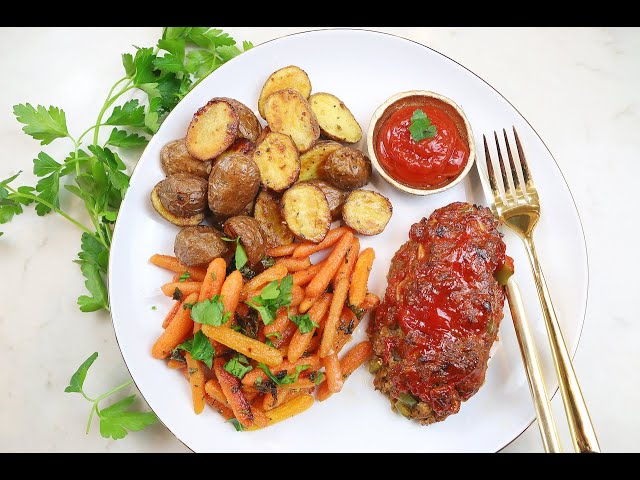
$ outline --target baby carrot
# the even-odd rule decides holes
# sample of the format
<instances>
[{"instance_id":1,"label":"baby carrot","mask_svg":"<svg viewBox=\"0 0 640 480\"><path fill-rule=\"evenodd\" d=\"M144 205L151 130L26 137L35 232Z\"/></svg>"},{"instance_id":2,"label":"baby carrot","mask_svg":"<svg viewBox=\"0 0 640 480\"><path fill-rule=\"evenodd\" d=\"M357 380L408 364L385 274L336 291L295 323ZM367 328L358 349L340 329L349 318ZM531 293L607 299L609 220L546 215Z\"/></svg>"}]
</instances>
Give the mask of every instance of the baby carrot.
<instances>
[{"instance_id":1,"label":"baby carrot","mask_svg":"<svg viewBox=\"0 0 640 480\"><path fill-rule=\"evenodd\" d=\"M323 240L319 244L307 243L299 244L293 253L293 258L303 258L334 245L340 239L342 235L348 231L352 232L353 230L348 227L339 227L329 231Z\"/></svg>"},{"instance_id":2,"label":"baby carrot","mask_svg":"<svg viewBox=\"0 0 640 480\"><path fill-rule=\"evenodd\" d=\"M192 331L193 327L193 322L190 315L192 310L181 308L174 318L161 335L153 346L152 351L152 356L157 359L167 358L175 347L186 339ZM184 300L185 303L191 303L195 302L197 298L197 294L193 293Z\"/></svg>"},{"instance_id":3,"label":"baby carrot","mask_svg":"<svg viewBox=\"0 0 640 480\"><path fill-rule=\"evenodd\" d=\"M318 297L327 287L342 263L344 263L345 257L350 247L352 241L354 237L352 232L348 231L343 234L331 253L327 258L323 267L311 281L307 286L305 291L307 297L312 298Z\"/></svg>"},{"instance_id":4,"label":"baby carrot","mask_svg":"<svg viewBox=\"0 0 640 480\"><path fill-rule=\"evenodd\" d=\"M359 256L356 262L351 281L349 292L349 304L356 306L360 306L366 296L368 280L375 256L375 251L371 248L365 248Z\"/></svg>"}]
</instances>

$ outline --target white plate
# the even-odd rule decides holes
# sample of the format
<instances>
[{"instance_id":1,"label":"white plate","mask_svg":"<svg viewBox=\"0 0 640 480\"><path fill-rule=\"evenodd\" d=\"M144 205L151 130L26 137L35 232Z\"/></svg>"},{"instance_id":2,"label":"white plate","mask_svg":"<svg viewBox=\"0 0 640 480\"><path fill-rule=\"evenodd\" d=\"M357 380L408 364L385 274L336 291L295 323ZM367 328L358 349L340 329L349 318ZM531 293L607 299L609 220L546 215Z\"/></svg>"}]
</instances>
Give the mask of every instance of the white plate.
<instances>
[{"instance_id":1,"label":"white plate","mask_svg":"<svg viewBox=\"0 0 640 480\"><path fill-rule=\"evenodd\" d=\"M349 378L342 393L314 406L300 416L261 431L239 433L208 407L200 417L193 414L189 387L182 375L150 356L151 347L161 332L162 319L173 302L162 295L158 287L169 280L170 275L147 262L153 253L172 253L177 228L158 217L149 202L149 191L163 177L158 152L166 142L183 136L194 112L214 96L234 97L255 109L263 81L276 69L295 63L308 73L315 91L332 92L346 103L365 130L375 108L389 96L400 91L416 89L436 91L456 101L466 113L474 131L476 144L481 147L482 134L515 124L522 139L543 206L543 214L536 233L536 244L565 337L572 353L577 346L585 312L588 281L587 257L582 228L571 194L554 159L534 130L506 99L473 73L442 55L419 44L385 34L354 30L329 30L293 35L260 45L227 64L208 77L176 107L150 142L137 166L119 216L112 246L109 279L113 323L123 357L139 390L163 423L194 452L398 451L402 452L463 451L497 451L514 439L533 421L534 413L508 308L500 329L500 338L488 368L485 386L454 415L444 422L425 427L391 412L387 398L373 389L372 376L362 367ZM385 231L378 236L361 238L362 247L375 247L376 259L370 282L371 291L383 295L390 258L407 238L409 226L439 207L460 200L487 205L475 168L463 182L444 193L421 198L398 192L376 175L370 186L391 199L395 212ZM542 358L549 391L555 391L556 384L536 292L521 242L507 231L505 237L508 253L515 258L516 274ZM357 340L365 338L365 329L362 325L355 336ZM483 149L479 148L479 163L483 165Z\"/></svg>"}]
</instances>

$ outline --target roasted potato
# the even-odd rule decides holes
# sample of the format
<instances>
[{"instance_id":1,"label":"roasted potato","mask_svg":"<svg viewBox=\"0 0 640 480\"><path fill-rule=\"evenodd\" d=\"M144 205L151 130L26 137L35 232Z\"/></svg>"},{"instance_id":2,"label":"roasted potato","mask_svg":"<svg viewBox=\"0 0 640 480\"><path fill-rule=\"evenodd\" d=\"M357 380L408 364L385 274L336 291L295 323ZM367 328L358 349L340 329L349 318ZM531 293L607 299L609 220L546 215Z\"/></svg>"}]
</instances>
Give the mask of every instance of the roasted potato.
<instances>
[{"instance_id":1,"label":"roasted potato","mask_svg":"<svg viewBox=\"0 0 640 480\"><path fill-rule=\"evenodd\" d=\"M343 190L351 190L359 188L365 185L369 182L372 172L371 161L360 151L351 147L342 147L329 155L326 161L320 166L319 170L321 178L327 181L336 187Z\"/></svg>"},{"instance_id":2,"label":"roasted potato","mask_svg":"<svg viewBox=\"0 0 640 480\"><path fill-rule=\"evenodd\" d=\"M320 131L316 117L306 99L297 91L290 89L284 89L276 92L270 95L265 104L265 118L272 132L282 133L290 136L294 142L299 152L304 152L308 150L315 144L319 137Z\"/></svg>"},{"instance_id":3,"label":"roasted potato","mask_svg":"<svg viewBox=\"0 0 640 480\"><path fill-rule=\"evenodd\" d=\"M336 220L341 218L343 205L348 195L348 193L337 188L325 181L316 179L308 181L308 183L315 185L323 192L328 202L331 214L332 220Z\"/></svg>"},{"instance_id":4,"label":"roasted potato","mask_svg":"<svg viewBox=\"0 0 640 480\"><path fill-rule=\"evenodd\" d=\"M365 235L376 235L382 232L388 223L392 215L392 204L387 198L376 192L368 190L354 190L348 196L343 206L342 215L344 223L359 233Z\"/></svg>"},{"instance_id":5,"label":"roasted potato","mask_svg":"<svg viewBox=\"0 0 640 480\"><path fill-rule=\"evenodd\" d=\"M266 243L260 223L254 217L244 216L234 216L225 221L223 229L228 238L234 239L240 236L240 242L244 248L247 255L247 262L250 268L259 263L265 255L266 248Z\"/></svg>"},{"instance_id":6,"label":"roasted potato","mask_svg":"<svg viewBox=\"0 0 640 480\"><path fill-rule=\"evenodd\" d=\"M272 248L277 246L291 244L294 240L294 236L288 227L282 215L279 200L275 195L267 190L262 190L256 199L253 216L260 224L266 240L267 248Z\"/></svg>"},{"instance_id":7,"label":"roasted potato","mask_svg":"<svg viewBox=\"0 0 640 480\"><path fill-rule=\"evenodd\" d=\"M226 242L222 240L223 233L210 226L190 226L182 229L177 235L174 244L174 253L181 262L188 266L193 266L208 265L213 259L226 255L228 248Z\"/></svg>"},{"instance_id":8,"label":"roasted potato","mask_svg":"<svg viewBox=\"0 0 640 480\"><path fill-rule=\"evenodd\" d=\"M289 136L278 133L270 132L265 137L256 147L252 157L260 172L261 181L264 186L275 191L281 191L285 189L295 182L298 178L300 167L300 163L297 149L292 140Z\"/></svg>"},{"instance_id":9,"label":"roasted potato","mask_svg":"<svg viewBox=\"0 0 640 480\"><path fill-rule=\"evenodd\" d=\"M254 142L259 135L261 130L260 124L251 110L243 104L232 99L219 97L211 100L195 113L187 131L186 144L189 154L198 160L205 161L214 159L232 145L237 138L246 138Z\"/></svg>"},{"instance_id":10,"label":"roasted potato","mask_svg":"<svg viewBox=\"0 0 640 480\"><path fill-rule=\"evenodd\" d=\"M320 178L319 168L329 156L329 155L342 147L343 146L334 141L319 141L309 150L300 156L300 170L299 181L311 180Z\"/></svg>"},{"instance_id":11,"label":"roasted potato","mask_svg":"<svg viewBox=\"0 0 640 480\"><path fill-rule=\"evenodd\" d=\"M158 194L159 184L153 188L150 196L153 207L161 217L173 224L179 226L194 226L198 225L203 221L205 216L204 213L199 213L185 217L180 217L173 214L166 209L163 205Z\"/></svg>"},{"instance_id":12,"label":"roasted potato","mask_svg":"<svg viewBox=\"0 0 640 480\"><path fill-rule=\"evenodd\" d=\"M243 211L253 200L258 192L260 184L260 172L255 162L246 154L235 152L218 159L213 166L209 179L208 201L209 207L215 217L230 217Z\"/></svg>"},{"instance_id":13,"label":"roasted potato","mask_svg":"<svg viewBox=\"0 0 640 480\"><path fill-rule=\"evenodd\" d=\"M316 186L307 182L301 182L288 189L284 194L281 200L281 206L284 218L290 230L299 238L306 241L317 243L323 240L330 228L331 222L331 214L328 202L323 192Z\"/></svg>"},{"instance_id":14,"label":"roasted potato","mask_svg":"<svg viewBox=\"0 0 640 480\"><path fill-rule=\"evenodd\" d=\"M318 121L321 132L325 137L335 140L350 143L357 143L362 137L362 129L351 112L340 99L329 93L315 93L309 99L309 103Z\"/></svg>"},{"instance_id":15,"label":"roasted potato","mask_svg":"<svg viewBox=\"0 0 640 480\"><path fill-rule=\"evenodd\" d=\"M269 96L276 91L287 89L292 89L298 91L305 99L309 98L312 88L309 78L305 71L296 66L289 66L278 70L269 77L265 83L261 91L258 102L258 109L261 116L266 119L264 106Z\"/></svg>"},{"instance_id":16,"label":"roasted potato","mask_svg":"<svg viewBox=\"0 0 640 480\"><path fill-rule=\"evenodd\" d=\"M185 173L205 178L208 178L211 168L211 162L204 162L196 159L189 155L184 138L168 142L162 149L160 153L161 165L164 173L168 176L178 173Z\"/></svg>"},{"instance_id":17,"label":"roasted potato","mask_svg":"<svg viewBox=\"0 0 640 480\"><path fill-rule=\"evenodd\" d=\"M207 204L207 181L200 177L184 173L179 173L170 176L158 183L157 193L162 204L169 212L178 217L186 217L205 212Z\"/></svg>"}]
</instances>

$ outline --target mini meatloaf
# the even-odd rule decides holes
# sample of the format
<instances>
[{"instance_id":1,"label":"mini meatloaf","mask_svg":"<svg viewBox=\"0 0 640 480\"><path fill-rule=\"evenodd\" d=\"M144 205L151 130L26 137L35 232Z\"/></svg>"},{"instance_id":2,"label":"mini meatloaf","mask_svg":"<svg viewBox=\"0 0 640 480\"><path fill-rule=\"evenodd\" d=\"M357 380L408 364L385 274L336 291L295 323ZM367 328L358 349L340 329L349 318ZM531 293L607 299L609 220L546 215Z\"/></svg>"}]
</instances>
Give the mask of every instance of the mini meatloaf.
<instances>
[{"instance_id":1,"label":"mini meatloaf","mask_svg":"<svg viewBox=\"0 0 640 480\"><path fill-rule=\"evenodd\" d=\"M505 245L497 228L498 224L488 208L458 202L439 209L411 227L409 239L396 253L391 262L385 296L377 311L370 329L375 355L371 369L376 373L374 383L376 388L389 396L393 407L406 417L417 419L424 425L436 422L458 412L461 404L477 392L484 382L491 347L496 338L503 311L505 293L493 274L506 264L512 271L512 260L505 255Z\"/></svg>"}]
</instances>

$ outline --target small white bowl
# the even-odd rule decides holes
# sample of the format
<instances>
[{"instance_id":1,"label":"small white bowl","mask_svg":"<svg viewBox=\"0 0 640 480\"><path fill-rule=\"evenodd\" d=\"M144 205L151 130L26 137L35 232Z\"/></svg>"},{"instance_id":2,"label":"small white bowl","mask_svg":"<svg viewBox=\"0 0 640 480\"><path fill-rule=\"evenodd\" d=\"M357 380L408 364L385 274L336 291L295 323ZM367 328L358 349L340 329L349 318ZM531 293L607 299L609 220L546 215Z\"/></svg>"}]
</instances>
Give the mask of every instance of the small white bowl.
<instances>
[{"instance_id":1,"label":"small white bowl","mask_svg":"<svg viewBox=\"0 0 640 480\"><path fill-rule=\"evenodd\" d=\"M420 90L412 90L393 95L378 107L371 118L367 136L367 145L370 158L375 169L385 180L398 189L416 195L429 195L441 192L452 187L461 181L470 171L475 160L475 145L471 127L462 109L454 102L448 98L433 92ZM425 98L447 111L454 121L463 139L469 145L469 154L466 165L462 172L443 185L439 185L434 188L417 188L406 185L391 177L385 170L378 160L374 141L381 125L391 114L399 108L416 103L416 106L424 102Z\"/></svg>"}]
</instances>

